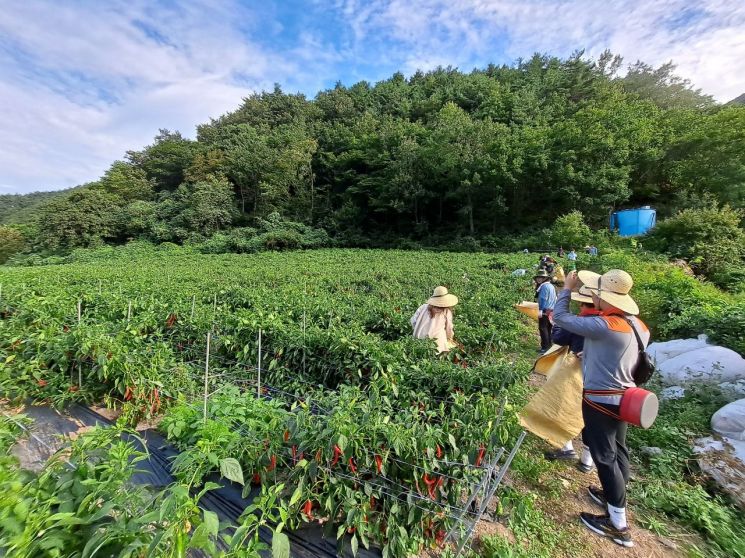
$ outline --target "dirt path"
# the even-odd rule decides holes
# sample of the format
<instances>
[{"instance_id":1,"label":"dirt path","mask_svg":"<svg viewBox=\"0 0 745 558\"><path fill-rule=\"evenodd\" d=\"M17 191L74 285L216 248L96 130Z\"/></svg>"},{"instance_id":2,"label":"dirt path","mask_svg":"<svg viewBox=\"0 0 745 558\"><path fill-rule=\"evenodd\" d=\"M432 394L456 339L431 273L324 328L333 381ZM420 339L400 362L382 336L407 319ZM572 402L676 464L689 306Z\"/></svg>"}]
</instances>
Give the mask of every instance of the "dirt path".
<instances>
[{"instance_id":1,"label":"dirt path","mask_svg":"<svg viewBox=\"0 0 745 558\"><path fill-rule=\"evenodd\" d=\"M588 556L600 558L620 553L629 558L662 558L687 556L685 549L686 543L696 543L699 539L668 525L672 534L668 537L659 536L648 530L641 527L635 519L634 502L629 503L629 519L635 546L629 549L622 548L611 541L594 534L585 528L579 520L579 512L602 513L601 509L587 495L587 486L591 484L600 485L596 473L581 473L572 461L557 472L562 488L559 498L539 497L536 503L541 510L556 523L558 527L569 531L571 537L577 541L576 551L563 552L558 550L556 556ZM482 522L477 531L481 535L499 534L509 539L512 535L509 529L502 525L486 522ZM531 491L540 493L541 488L514 481L506 481L519 491ZM536 389L540 388L545 381L545 377L538 374L531 374L529 381L530 386ZM573 444L579 454L583 446L580 439L576 439Z\"/></svg>"}]
</instances>

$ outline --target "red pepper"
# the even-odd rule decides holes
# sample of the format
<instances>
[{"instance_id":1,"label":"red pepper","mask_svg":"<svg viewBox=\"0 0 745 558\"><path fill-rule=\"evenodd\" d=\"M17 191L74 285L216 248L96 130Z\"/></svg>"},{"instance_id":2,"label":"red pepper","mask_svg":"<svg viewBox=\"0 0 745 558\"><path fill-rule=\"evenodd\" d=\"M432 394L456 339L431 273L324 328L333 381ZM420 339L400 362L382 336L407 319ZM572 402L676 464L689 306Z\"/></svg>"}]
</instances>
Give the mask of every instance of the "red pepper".
<instances>
[{"instance_id":1,"label":"red pepper","mask_svg":"<svg viewBox=\"0 0 745 558\"><path fill-rule=\"evenodd\" d=\"M133 391L128 385L125 391L124 398L125 401L129 401L132 397Z\"/></svg>"},{"instance_id":2,"label":"red pepper","mask_svg":"<svg viewBox=\"0 0 745 558\"><path fill-rule=\"evenodd\" d=\"M304 458L304 452L300 452L298 456L298 461L302 461Z\"/></svg>"},{"instance_id":3,"label":"red pepper","mask_svg":"<svg viewBox=\"0 0 745 558\"><path fill-rule=\"evenodd\" d=\"M312 510L312 504L311 500L307 500L303 507L303 512L310 521L314 520L313 519Z\"/></svg>"},{"instance_id":4,"label":"red pepper","mask_svg":"<svg viewBox=\"0 0 745 558\"><path fill-rule=\"evenodd\" d=\"M79 386L73 385L74 386L70 386L68 389L69 392L75 392L79 391Z\"/></svg>"},{"instance_id":5,"label":"red pepper","mask_svg":"<svg viewBox=\"0 0 745 558\"><path fill-rule=\"evenodd\" d=\"M334 455L333 459L331 463L331 467L334 467L338 462L340 458L343 454L342 450L340 449L338 445L334 445Z\"/></svg>"},{"instance_id":6,"label":"red pepper","mask_svg":"<svg viewBox=\"0 0 745 558\"><path fill-rule=\"evenodd\" d=\"M375 500L374 496L370 496L370 508L373 509L374 509L376 504L376 500Z\"/></svg>"},{"instance_id":7,"label":"red pepper","mask_svg":"<svg viewBox=\"0 0 745 558\"><path fill-rule=\"evenodd\" d=\"M428 493L431 499L436 499L435 489L437 482L437 478L430 478L428 474L424 473L423 479L426 485L427 485Z\"/></svg>"},{"instance_id":8,"label":"red pepper","mask_svg":"<svg viewBox=\"0 0 745 558\"><path fill-rule=\"evenodd\" d=\"M448 533L444 530L438 530L436 533L435 538L437 545L442 544L447 534Z\"/></svg>"},{"instance_id":9,"label":"red pepper","mask_svg":"<svg viewBox=\"0 0 745 558\"><path fill-rule=\"evenodd\" d=\"M40 387L44 387L47 385L47 381L42 379L40 379L37 381L37 385Z\"/></svg>"},{"instance_id":10,"label":"red pepper","mask_svg":"<svg viewBox=\"0 0 745 558\"><path fill-rule=\"evenodd\" d=\"M436 457L439 459L441 459L443 454L443 452L439 444L436 447Z\"/></svg>"},{"instance_id":11,"label":"red pepper","mask_svg":"<svg viewBox=\"0 0 745 558\"><path fill-rule=\"evenodd\" d=\"M350 457L348 461L348 463L349 467L353 474L357 472L357 468L352 457Z\"/></svg>"},{"instance_id":12,"label":"red pepper","mask_svg":"<svg viewBox=\"0 0 745 558\"><path fill-rule=\"evenodd\" d=\"M284 442L288 442L290 435L290 434L289 430L285 430L284 435Z\"/></svg>"},{"instance_id":13,"label":"red pepper","mask_svg":"<svg viewBox=\"0 0 745 558\"><path fill-rule=\"evenodd\" d=\"M383 465L381 456L376 454L375 457L376 466L378 474L382 474L382 465Z\"/></svg>"},{"instance_id":14,"label":"red pepper","mask_svg":"<svg viewBox=\"0 0 745 558\"><path fill-rule=\"evenodd\" d=\"M355 532L356 528L354 526L347 528L347 533L349 534L353 534Z\"/></svg>"},{"instance_id":15,"label":"red pepper","mask_svg":"<svg viewBox=\"0 0 745 558\"><path fill-rule=\"evenodd\" d=\"M475 464L476 468L480 466L484 456L485 452L485 445L481 444L477 458Z\"/></svg>"},{"instance_id":16,"label":"red pepper","mask_svg":"<svg viewBox=\"0 0 745 558\"><path fill-rule=\"evenodd\" d=\"M270 458L270 464L267 468L267 472L269 472L273 471L276 467L276 455L272 455Z\"/></svg>"},{"instance_id":17,"label":"red pepper","mask_svg":"<svg viewBox=\"0 0 745 558\"><path fill-rule=\"evenodd\" d=\"M320 463L322 459L322 451L320 448L316 453L315 458L318 463Z\"/></svg>"},{"instance_id":18,"label":"red pepper","mask_svg":"<svg viewBox=\"0 0 745 558\"><path fill-rule=\"evenodd\" d=\"M253 477L252 481L254 485L258 485L261 484L261 478L259 473L255 473L253 476Z\"/></svg>"}]
</instances>

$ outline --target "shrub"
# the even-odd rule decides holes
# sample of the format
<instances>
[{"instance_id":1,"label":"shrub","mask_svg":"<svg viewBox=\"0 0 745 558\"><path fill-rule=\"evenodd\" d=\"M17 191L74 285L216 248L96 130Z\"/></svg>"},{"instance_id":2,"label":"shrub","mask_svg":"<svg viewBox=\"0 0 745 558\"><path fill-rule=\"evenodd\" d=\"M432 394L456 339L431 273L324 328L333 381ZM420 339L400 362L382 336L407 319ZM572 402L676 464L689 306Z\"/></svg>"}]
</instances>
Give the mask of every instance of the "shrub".
<instances>
[{"instance_id":1,"label":"shrub","mask_svg":"<svg viewBox=\"0 0 745 558\"><path fill-rule=\"evenodd\" d=\"M567 249L572 248L579 249L589 244L593 236L589 227L585 224L583 215L580 211L576 210L556 219L550 231L550 238L553 243L558 246L562 246Z\"/></svg>"},{"instance_id":2,"label":"shrub","mask_svg":"<svg viewBox=\"0 0 745 558\"><path fill-rule=\"evenodd\" d=\"M704 275L721 284L731 282L730 274L742 265L745 257L745 231L740 225L744 212L725 206L720 208L714 205L704 208L696 208L683 210L673 217L662 222L645 237L644 243L647 248L664 253L673 258L682 258L688 260L697 273Z\"/></svg>"}]
</instances>

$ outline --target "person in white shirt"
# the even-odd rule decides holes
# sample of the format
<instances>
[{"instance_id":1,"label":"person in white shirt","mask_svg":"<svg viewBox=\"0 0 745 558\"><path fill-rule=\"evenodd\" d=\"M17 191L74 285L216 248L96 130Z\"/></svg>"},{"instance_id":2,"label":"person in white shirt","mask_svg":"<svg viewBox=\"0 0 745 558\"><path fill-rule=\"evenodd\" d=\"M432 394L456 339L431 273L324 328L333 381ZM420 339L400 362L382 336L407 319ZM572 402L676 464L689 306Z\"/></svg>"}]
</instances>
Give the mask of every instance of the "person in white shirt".
<instances>
[{"instance_id":1,"label":"person in white shirt","mask_svg":"<svg viewBox=\"0 0 745 558\"><path fill-rule=\"evenodd\" d=\"M432 339L436 340L439 353L447 352L454 346L453 313L452 308L458 304L458 298L448 292L447 288L443 286L437 286L434 291L432 297L425 303L418 308L411 320L414 338L421 339Z\"/></svg>"}]
</instances>

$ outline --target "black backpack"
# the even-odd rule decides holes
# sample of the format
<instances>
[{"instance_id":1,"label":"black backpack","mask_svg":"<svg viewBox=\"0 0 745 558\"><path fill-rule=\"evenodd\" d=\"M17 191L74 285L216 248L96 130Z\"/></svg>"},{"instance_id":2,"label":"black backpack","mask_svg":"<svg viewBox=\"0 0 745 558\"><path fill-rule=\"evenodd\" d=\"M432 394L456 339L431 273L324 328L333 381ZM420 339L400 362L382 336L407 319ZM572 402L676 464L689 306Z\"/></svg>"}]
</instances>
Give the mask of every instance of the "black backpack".
<instances>
[{"instance_id":1,"label":"black backpack","mask_svg":"<svg viewBox=\"0 0 745 558\"><path fill-rule=\"evenodd\" d=\"M627 318L626 320L632 328L636 338L638 346L638 358L637 363L632 371L634 381L637 386L643 385L649 381L653 375L655 370L655 365L650 355L648 354L639 334L632 320Z\"/></svg>"}]
</instances>

